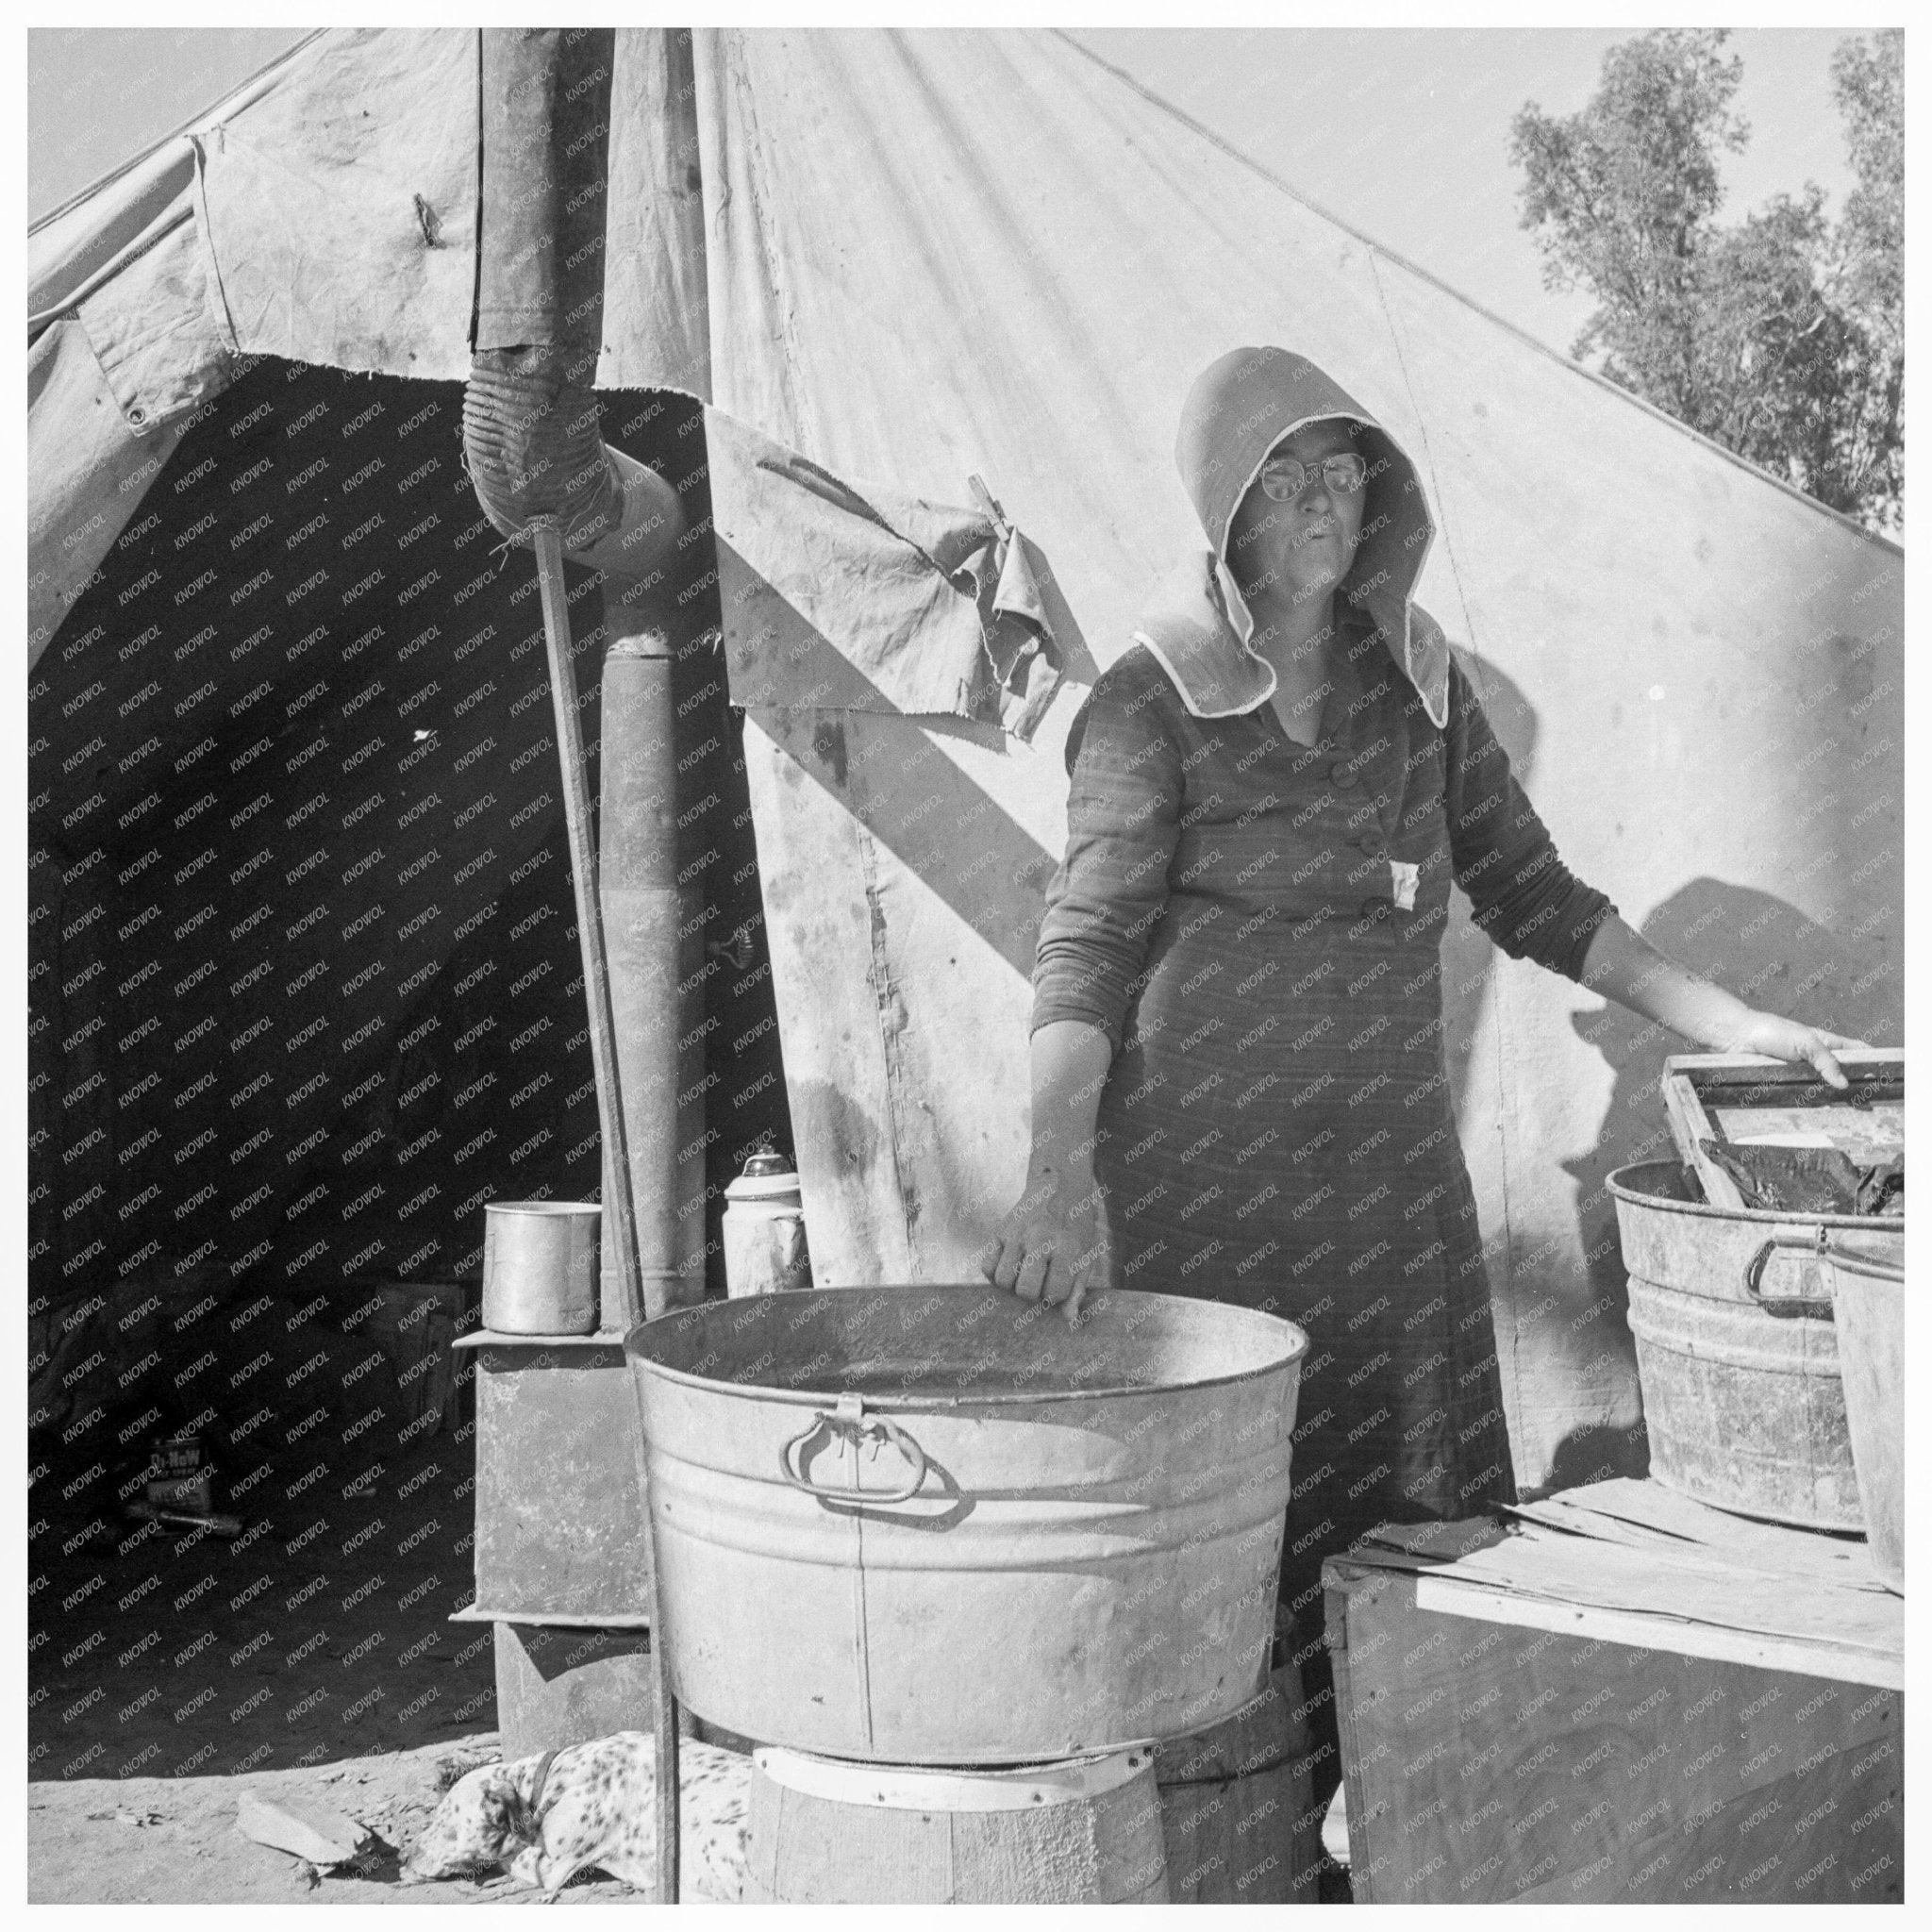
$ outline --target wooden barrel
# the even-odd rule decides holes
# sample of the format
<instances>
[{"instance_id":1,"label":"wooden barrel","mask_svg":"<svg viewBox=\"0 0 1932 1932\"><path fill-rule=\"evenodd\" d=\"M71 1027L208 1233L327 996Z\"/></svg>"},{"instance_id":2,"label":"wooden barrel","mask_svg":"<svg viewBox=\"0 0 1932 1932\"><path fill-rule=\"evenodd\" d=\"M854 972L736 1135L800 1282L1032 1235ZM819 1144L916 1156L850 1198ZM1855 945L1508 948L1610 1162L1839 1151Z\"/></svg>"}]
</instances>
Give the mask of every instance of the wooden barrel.
<instances>
[{"instance_id":1,"label":"wooden barrel","mask_svg":"<svg viewBox=\"0 0 1932 1932\"><path fill-rule=\"evenodd\" d=\"M1170 1893L1173 1902L1209 1904L1315 1903L1321 1858L1321 1810L1313 1803L1299 1669L1291 1662L1277 1669L1262 1692L1235 1715L1208 1729L1161 1741L1154 1748Z\"/></svg>"},{"instance_id":2,"label":"wooden barrel","mask_svg":"<svg viewBox=\"0 0 1932 1932\"><path fill-rule=\"evenodd\" d=\"M967 1772L856 1763L774 1748L755 1751L750 1791L744 1902L793 1904L1141 1903L1168 1901L1159 1804L1150 1750L999 1771Z\"/></svg>"}]
</instances>

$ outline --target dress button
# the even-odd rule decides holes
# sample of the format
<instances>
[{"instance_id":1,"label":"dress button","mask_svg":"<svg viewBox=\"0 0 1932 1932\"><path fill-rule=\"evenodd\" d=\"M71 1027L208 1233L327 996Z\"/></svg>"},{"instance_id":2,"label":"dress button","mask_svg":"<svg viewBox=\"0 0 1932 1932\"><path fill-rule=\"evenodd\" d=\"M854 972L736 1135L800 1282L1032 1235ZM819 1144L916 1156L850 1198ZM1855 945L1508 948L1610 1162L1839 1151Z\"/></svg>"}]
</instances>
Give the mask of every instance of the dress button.
<instances>
[{"instance_id":1,"label":"dress button","mask_svg":"<svg viewBox=\"0 0 1932 1932\"><path fill-rule=\"evenodd\" d=\"M1331 768L1330 776L1331 782L1339 789L1346 790L1359 782L1360 774L1344 762L1338 762Z\"/></svg>"},{"instance_id":2,"label":"dress button","mask_svg":"<svg viewBox=\"0 0 1932 1932\"><path fill-rule=\"evenodd\" d=\"M1375 898L1365 898L1361 903L1360 910L1363 918L1378 922L1388 914L1391 901Z\"/></svg>"},{"instance_id":3,"label":"dress button","mask_svg":"<svg viewBox=\"0 0 1932 1932\"><path fill-rule=\"evenodd\" d=\"M1383 836L1378 831L1372 831L1363 835L1359 841L1360 849L1370 857L1381 857L1387 849Z\"/></svg>"}]
</instances>

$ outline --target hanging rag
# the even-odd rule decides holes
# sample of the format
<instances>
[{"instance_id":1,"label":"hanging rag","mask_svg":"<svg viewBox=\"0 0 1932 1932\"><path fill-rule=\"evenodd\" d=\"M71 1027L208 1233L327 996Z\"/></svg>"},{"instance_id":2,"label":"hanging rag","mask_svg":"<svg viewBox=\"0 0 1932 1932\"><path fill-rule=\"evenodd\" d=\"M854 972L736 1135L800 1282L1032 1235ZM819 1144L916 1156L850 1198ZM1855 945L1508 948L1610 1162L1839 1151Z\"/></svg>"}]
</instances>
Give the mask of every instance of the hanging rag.
<instances>
[{"instance_id":1,"label":"hanging rag","mask_svg":"<svg viewBox=\"0 0 1932 1932\"><path fill-rule=\"evenodd\" d=\"M746 707L812 707L960 717L997 725L1023 741L1030 738L1058 688L1064 663L1051 628L1043 588L1052 575L1036 545L994 509L940 504L892 486L849 481L719 410L707 410L710 474L732 701Z\"/></svg>"}]
</instances>

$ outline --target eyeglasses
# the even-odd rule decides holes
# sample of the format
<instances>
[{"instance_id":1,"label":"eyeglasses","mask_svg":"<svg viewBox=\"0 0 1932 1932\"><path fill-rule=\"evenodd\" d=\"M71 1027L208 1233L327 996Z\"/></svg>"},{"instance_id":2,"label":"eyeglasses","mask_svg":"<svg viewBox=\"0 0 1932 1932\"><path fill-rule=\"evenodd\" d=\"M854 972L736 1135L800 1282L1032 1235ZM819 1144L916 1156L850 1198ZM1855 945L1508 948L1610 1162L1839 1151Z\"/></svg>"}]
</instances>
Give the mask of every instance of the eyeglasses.
<instances>
[{"instance_id":1,"label":"eyeglasses","mask_svg":"<svg viewBox=\"0 0 1932 1932\"><path fill-rule=\"evenodd\" d=\"M1337 453L1323 459L1316 471L1291 457L1276 457L1266 461L1259 474L1259 481L1265 496L1273 502L1283 503L1296 499L1319 478L1331 491L1341 493L1352 492L1361 487L1368 474L1365 459L1357 453Z\"/></svg>"}]
</instances>

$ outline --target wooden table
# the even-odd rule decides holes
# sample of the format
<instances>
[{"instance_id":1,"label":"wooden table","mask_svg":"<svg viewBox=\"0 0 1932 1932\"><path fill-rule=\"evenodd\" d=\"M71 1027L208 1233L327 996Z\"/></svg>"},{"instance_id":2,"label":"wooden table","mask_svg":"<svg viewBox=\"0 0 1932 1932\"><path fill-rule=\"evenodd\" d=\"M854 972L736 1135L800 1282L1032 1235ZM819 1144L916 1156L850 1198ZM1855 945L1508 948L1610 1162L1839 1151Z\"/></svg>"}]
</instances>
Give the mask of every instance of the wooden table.
<instances>
[{"instance_id":1,"label":"wooden table","mask_svg":"<svg viewBox=\"0 0 1932 1932\"><path fill-rule=\"evenodd\" d=\"M1862 1541L1755 1523L1701 1506L1655 1483L1620 1479L1501 1512L1505 1520L1386 1528L1324 1568L1344 1769L1352 1879L1357 1902L1896 1901L1902 1899L1904 1604L1874 1579Z\"/></svg>"}]
</instances>

